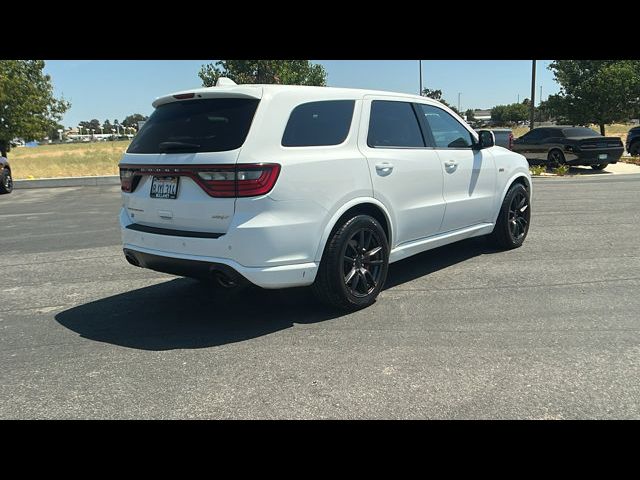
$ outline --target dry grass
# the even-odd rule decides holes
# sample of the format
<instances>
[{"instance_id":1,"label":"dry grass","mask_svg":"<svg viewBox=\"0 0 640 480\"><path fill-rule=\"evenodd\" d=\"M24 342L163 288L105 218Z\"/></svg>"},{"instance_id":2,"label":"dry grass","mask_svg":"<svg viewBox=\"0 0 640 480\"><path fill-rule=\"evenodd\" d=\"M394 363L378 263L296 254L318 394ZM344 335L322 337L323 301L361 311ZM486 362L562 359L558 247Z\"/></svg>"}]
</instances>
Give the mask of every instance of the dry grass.
<instances>
[{"instance_id":1,"label":"dry grass","mask_svg":"<svg viewBox=\"0 0 640 480\"><path fill-rule=\"evenodd\" d=\"M105 142L70 144L54 145L43 145L33 148L23 147L12 149L9 156L14 179L21 179L79 176L114 175L118 174L117 166L130 141L117 141L115 142Z\"/></svg>"}]
</instances>

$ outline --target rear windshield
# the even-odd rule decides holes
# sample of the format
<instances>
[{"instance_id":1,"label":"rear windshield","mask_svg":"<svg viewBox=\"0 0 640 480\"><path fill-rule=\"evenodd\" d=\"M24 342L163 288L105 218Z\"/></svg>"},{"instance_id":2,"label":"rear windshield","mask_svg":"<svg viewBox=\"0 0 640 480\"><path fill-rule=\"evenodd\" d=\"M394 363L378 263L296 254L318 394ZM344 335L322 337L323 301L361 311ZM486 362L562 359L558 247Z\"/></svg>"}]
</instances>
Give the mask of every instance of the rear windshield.
<instances>
[{"instance_id":1,"label":"rear windshield","mask_svg":"<svg viewBox=\"0 0 640 480\"><path fill-rule=\"evenodd\" d=\"M127 152L145 154L153 153L214 152L233 150L239 148L244 143L259 102L259 99L231 98L218 98L172 102L159 106L145 123L128 148Z\"/></svg>"},{"instance_id":2,"label":"rear windshield","mask_svg":"<svg viewBox=\"0 0 640 480\"><path fill-rule=\"evenodd\" d=\"M578 127L574 128L566 128L562 130L564 136L568 138L571 137L576 137L597 136L601 136L599 133L589 128L583 127Z\"/></svg>"}]
</instances>

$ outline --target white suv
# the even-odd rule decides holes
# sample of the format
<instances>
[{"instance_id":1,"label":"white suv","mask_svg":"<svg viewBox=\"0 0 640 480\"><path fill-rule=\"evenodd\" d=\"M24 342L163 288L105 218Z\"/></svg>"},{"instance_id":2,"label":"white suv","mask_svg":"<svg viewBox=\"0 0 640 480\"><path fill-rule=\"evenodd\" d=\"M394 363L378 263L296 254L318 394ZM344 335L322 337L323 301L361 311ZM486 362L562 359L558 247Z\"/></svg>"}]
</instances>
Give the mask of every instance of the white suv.
<instances>
[{"instance_id":1,"label":"white suv","mask_svg":"<svg viewBox=\"0 0 640 480\"><path fill-rule=\"evenodd\" d=\"M354 309L371 305L384 285L388 264L426 250L471 237L489 234L502 249L519 247L527 235L530 219L531 179L525 157L495 145L491 131L475 132L447 107L428 98L400 93L337 88L275 85L236 85L226 78L215 87L191 90L162 97L153 102L154 112L131 143L120 164L123 205L120 216L125 257L131 264L167 273L211 280L226 288L238 288L247 281L266 289L312 285L319 298L341 308Z\"/></svg>"}]
</instances>

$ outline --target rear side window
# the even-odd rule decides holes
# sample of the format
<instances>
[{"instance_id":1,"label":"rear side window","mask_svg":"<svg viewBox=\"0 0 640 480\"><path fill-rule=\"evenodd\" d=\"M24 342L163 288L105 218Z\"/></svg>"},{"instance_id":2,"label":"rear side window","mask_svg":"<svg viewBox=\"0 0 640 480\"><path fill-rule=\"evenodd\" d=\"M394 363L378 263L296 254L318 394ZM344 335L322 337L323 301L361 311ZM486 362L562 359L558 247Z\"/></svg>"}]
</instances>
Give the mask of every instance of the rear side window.
<instances>
[{"instance_id":1,"label":"rear side window","mask_svg":"<svg viewBox=\"0 0 640 480\"><path fill-rule=\"evenodd\" d=\"M320 146L338 145L344 142L350 129L353 115L355 100L338 100L336 101L323 101L306 103L296 106L291 114L282 139L282 146L289 147Z\"/></svg>"},{"instance_id":2,"label":"rear side window","mask_svg":"<svg viewBox=\"0 0 640 480\"><path fill-rule=\"evenodd\" d=\"M259 99L233 98L218 98L172 102L159 106L153 113L130 144L127 152L144 154L157 153L203 152L215 152L233 150L241 147L246 138L259 102Z\"/></svg>"},{"instance_id":3,"label":"rear side window","mask_svg":"<svg viewBox=\"0 0 640 480\"><path fill-rule=\"evenodd\" d=\"M389 148L397 147L412 148L418 148L426 146L419 126L418 121L411 104L406 102L374 100L371 105L371 112L367 142L370 147Z\"/></svg>"}]
</instances>

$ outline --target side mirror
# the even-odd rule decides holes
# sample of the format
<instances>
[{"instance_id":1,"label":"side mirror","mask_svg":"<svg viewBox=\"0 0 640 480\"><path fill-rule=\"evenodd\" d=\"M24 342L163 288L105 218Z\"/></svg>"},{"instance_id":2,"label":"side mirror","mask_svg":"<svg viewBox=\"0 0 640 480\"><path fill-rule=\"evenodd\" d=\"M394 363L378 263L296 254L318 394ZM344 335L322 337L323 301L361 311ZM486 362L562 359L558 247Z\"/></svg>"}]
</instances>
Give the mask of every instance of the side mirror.
<instances>
[{"instance_id":1,"label":"side mirror","mask_svg":"<svg viewBox=\"0 0 640 480\"><path fill-rule=\"evenodd\" d=\"M483 149L491 147L495 145L495 140L494 133L489 130L479 130L478 133L479 137L478 142L474 145L476 149Z\"/></svg>"}]
</instances>

